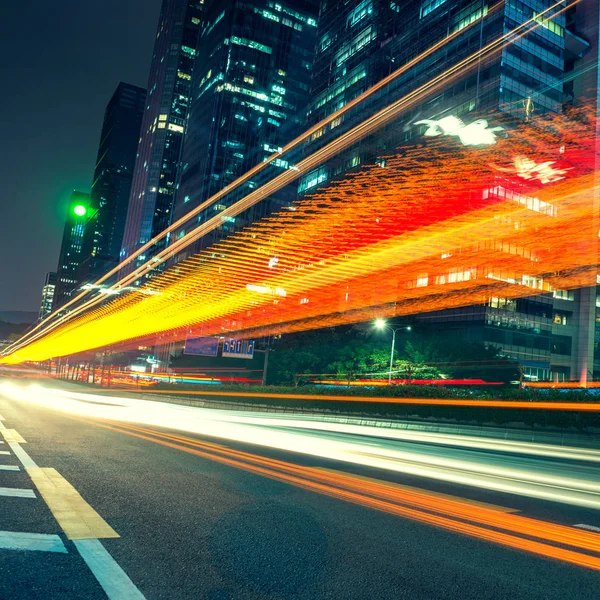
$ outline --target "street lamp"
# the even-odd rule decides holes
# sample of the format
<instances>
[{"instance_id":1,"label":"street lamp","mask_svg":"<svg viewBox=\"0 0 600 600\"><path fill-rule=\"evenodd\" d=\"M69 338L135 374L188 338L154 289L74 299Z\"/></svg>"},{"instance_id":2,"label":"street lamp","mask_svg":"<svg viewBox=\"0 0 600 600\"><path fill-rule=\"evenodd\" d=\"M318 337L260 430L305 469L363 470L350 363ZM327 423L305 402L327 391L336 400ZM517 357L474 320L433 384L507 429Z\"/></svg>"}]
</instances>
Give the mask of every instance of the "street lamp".
<instances>
[{"instance_id":1,"label":"street lamp","mask_svg":"<svg viewBox=\"0 0 600 600\"><path fill-rule=\"evenodd\" d=\"M389 371L388 384L391 385L394 353L396 332L404 329L410 332L412 328L409 326L394 328L388 325L384 319L379 318L375 320L375 327L380 330L387 330L392 332L392 342L390 360L390 366Z\"/></svg>"}]
</instances>

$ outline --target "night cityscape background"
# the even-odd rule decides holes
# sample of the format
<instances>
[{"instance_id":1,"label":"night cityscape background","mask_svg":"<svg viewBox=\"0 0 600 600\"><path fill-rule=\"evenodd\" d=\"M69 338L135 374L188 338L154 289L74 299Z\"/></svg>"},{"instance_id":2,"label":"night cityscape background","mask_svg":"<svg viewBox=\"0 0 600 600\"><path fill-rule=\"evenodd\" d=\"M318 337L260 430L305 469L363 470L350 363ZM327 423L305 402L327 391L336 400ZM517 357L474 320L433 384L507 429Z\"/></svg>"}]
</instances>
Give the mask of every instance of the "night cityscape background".
<instances>
[{"instance_id":1,"label":"night cityscape background","mask_svg":"<svg viewBox=\"0 0 600 600\"><path fill-rule=\"evenodd\" d=\"M4 8L0 36L4 79L2 160L4 175L0 237L6 258L0 276L0 567L8 572L6 598L595 598L600 588L600 347L599 90L600 6L597 0L114 0L94 5L68 0L57 7L24 2Z\"/></svg>"}]
</instances>

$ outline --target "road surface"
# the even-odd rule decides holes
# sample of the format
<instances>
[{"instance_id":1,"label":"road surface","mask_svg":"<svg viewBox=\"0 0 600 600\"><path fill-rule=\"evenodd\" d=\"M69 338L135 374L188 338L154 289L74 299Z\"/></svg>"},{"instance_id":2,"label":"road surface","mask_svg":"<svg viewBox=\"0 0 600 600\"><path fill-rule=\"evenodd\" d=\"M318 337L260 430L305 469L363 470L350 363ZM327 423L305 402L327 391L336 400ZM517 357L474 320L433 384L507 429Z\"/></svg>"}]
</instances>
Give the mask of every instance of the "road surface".
<instances>
[{"instance_id":1,"label":"road surface","mask_svg":"<svg viewBox=\"0 0 600 600\"><path fill-rule=\"evenodd\" d=\"M0 390L0 599L119 598L236 600L255 599L427 599L596 600L600 593L600 450L514 442L462 436L401 432L281 415L208 410L78 391L3 379Z\"/></svg>"}]
</instances>

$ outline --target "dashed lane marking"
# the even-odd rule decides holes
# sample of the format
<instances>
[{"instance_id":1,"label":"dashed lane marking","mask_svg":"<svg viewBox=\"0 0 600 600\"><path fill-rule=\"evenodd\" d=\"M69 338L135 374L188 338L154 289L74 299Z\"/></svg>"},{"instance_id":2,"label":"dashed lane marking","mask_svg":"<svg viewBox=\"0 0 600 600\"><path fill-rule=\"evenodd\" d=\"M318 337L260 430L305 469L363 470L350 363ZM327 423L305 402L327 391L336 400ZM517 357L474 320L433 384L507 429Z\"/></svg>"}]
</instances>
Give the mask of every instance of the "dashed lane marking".
<instances>
[{"instance_id":1,"label":"dashed lane marking","mask_svg":"<svg viewBox=\"0 0 600 600\"><path fill-rule=\"evenodd\" d=\"M42 534L0 531L0 549L15 550L19 550L40 551L62 553L66 554L67 550L64 544L58 535L50 534Z\"/></svg>"},{"instance_id":2,"label":"dashed lane marking","mask_svg":"<svg viewBox=\"0 0 600 600\"><path fill-rule=\"evenodd\" d=\"M9 497L34 498L36 498L35 491L28 489L14 488L10 488L0 487L0 496Z\"/></svg>"},{"instance_id":3,"label":"dashed lane marking","mask_svg":"<svg viewBox=\"0 0 600 600\"><path fill-rule=\"evenodd\" d=\"M8 455L11 453L8 451L0 451L0 455Z\"/></svg>"},{"instance_id":4,"label":"dashed lane marking","mask_svg":"<svg viewBox=\"0 0 600 600\"><path fill-rule=\"evenodd\" d=\"M574 527L595 532L600 532L600 527L584 524L575 524Z\"/></svg>"},{"instance_id":5,"label":"dashed lane marking","mask_svg":"<svg viewBox=\"0 0 600 600\"><path fill-rule=\"evenodd\" d=\"M20 461L25 468L33 468L37 467L37 465L24 449L16 442L10 442L9 446L15 455Z\"/></svg>"},{"instance_id":6,"label":"dashed lane marking","mask_svg":"<svg viewBox=\"0 0 600 600\"><path fill-rule=\"evenodd\" d=\"M20 445L26 441L14 430L8 430L0 421L0 431L17 457L21 462L56 519L68 538L72 540L78 551L110 600L146 600L144 596L97 538L113 538L120 537L81 496L76 489L53 469L40 468ZM34 490L0 488L0 496L26 497L35 498Z\"/></svg>"},{"instance_id":7,"label":"dashed lane marking","mask_svg":"<svg viewBox=\"0 0 600 600\"><path fill-rule=\"evenodd\" d=\"M116 538L121 537L108 524L83 498L72 485L53 468L27 467L26 470L56 519L65 533L68 539L77 540L96 538Z\"/></svg>"},{"instance_id":8,"label":"dashed lane marking","mask_svg":"<svg viewBox=\"0 0 600 600\"><path fill-rule=\"evenodd\" d=\"M0 465L0 470L5 471L19 471L20 469L20 467L19 466L7 465Z\"/></svg>"},{"instance_id":9,"label":"dashed lane marking","mask_svg":"<svg viewBox=\"0 0 600 600\"><path fill-rule=\"evenodd\" d=\"M114 600L145 600L145 597L138 589L128 576L107 551L99 540L95 539L87 539L83 540L74 540L74 544L82 557L104 590L109 599Z\"/></svg>"},{"instance_id":10,"label":"dashed lane marking","mask_svg":"<svg viewBox=\"0 0 600 600\"><path fill-rule=\"evenodd\" d=\"M0 429L1 432L4 438L7 443L17 443L22 444L26 442L20 434L14 429Z\"/></svg>"}]
</instances>

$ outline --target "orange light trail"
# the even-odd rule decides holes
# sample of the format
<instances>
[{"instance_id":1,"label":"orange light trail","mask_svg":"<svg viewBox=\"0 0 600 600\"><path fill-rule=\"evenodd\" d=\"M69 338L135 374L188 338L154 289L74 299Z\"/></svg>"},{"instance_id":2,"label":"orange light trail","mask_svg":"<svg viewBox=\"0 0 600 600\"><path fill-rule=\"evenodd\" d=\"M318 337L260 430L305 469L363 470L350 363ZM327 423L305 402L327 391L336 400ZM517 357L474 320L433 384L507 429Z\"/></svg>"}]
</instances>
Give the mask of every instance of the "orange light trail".
<instances>
[{"instance_id":1,"label":"orange light trail","mask_svg":"<svg viewBox=\"0 0 600 600\"><path fill-rule=\"evenodd\" d=\"M600 554L600 535L483 506L422 491L416 491L389 483L379 482L339 472L327 471L260 456L183 436L164 433L151 429L105 421L78 420L155 443L322 494L461 534L541 556L600 571L600 557L592 554Z\"/></svg>"},{"instance_id":2,"label":"orange light trail","mask_svg":"<svg viewBox=\"0 0 600 600\"><path fill-rule=\"evenodd\" d=\"M113 289L120 289L130 284L184 248L220 225L224 216L234 217L300 176L384 125L418 102L423 100L426 94L432 93L447 85L452 77L457 77L479 64L482 59L496 54L528 32L542 25L544 16L550 20L569 8L559 1L489 44L474 54L461 61L416 90L390 105L296 165L296 169L285 172L187 234L115 284ZM269 158L266 163L259 165L166 229L130 256L117 267L98 280L95 285L101 284L165 236L231 191L282 154L277 153ZM104 301L100 294L51 323L52 315L27 333L28 342L36 339ZM421 60L453 39L460 32L455 32L425 52L390 75L388 83L402 74ZM339 116L336 112L285 147L286 152L301 143L315 130ZM343 108L342 112L363 101L385 84L381 83L357 98L355 103ZM62 307L62 311L85 297L87 291L77 296ZM502 4L498 3L489 11L488 15ZM568 5L576 4L576 0Z\"/></svg>"},{"instance_id":3,"label":"orange light trail","mask_svg":"<svg viewBox=\"0 0 600 600\"><path fill-rule=\"evenodd\" d=\"M594 138L589 129L586 110L569 116L555 115L516 127L509 137L486 149L459 149L443 140L403 149L403 154L386 158L386 169L371 165L297 203L295 210L261 221L168 270L141 289L152 294L130 293L68 322L2 362L40 360L142 338L164 331L182 339L187 333L216 334L236 331L247 337L272 332L286 332L369 319L382 314L409 314L486 302L490 296L516 297L593 284L598 261L598 233L595 222ZM560 160L569 170L569 178L547 185L499 174L494 165L505 164L507 157L522 154L545 157L561 148Z\"/></svg>"},{"instance_id":4,"label":"orange light trail","mask_svg":"<svg viewBox=\"0 0 600 600\"><path fill-rule=\"evenodd\" d=\"M194 390L189 391L169 390L168 395L179 395L223 397L289 399L312 401L316 400L326 402L350 402L409 405L448 406L500 408L535 410L575 411L590 412L600 412L600 403L578 402L493 400L418 398L380 397L360 396L335 395L268 393L211 391L205 390L198 391ZM165 390L143 390L143 394L153 393L165 395Z\"/></svg>"}]
</instances>

